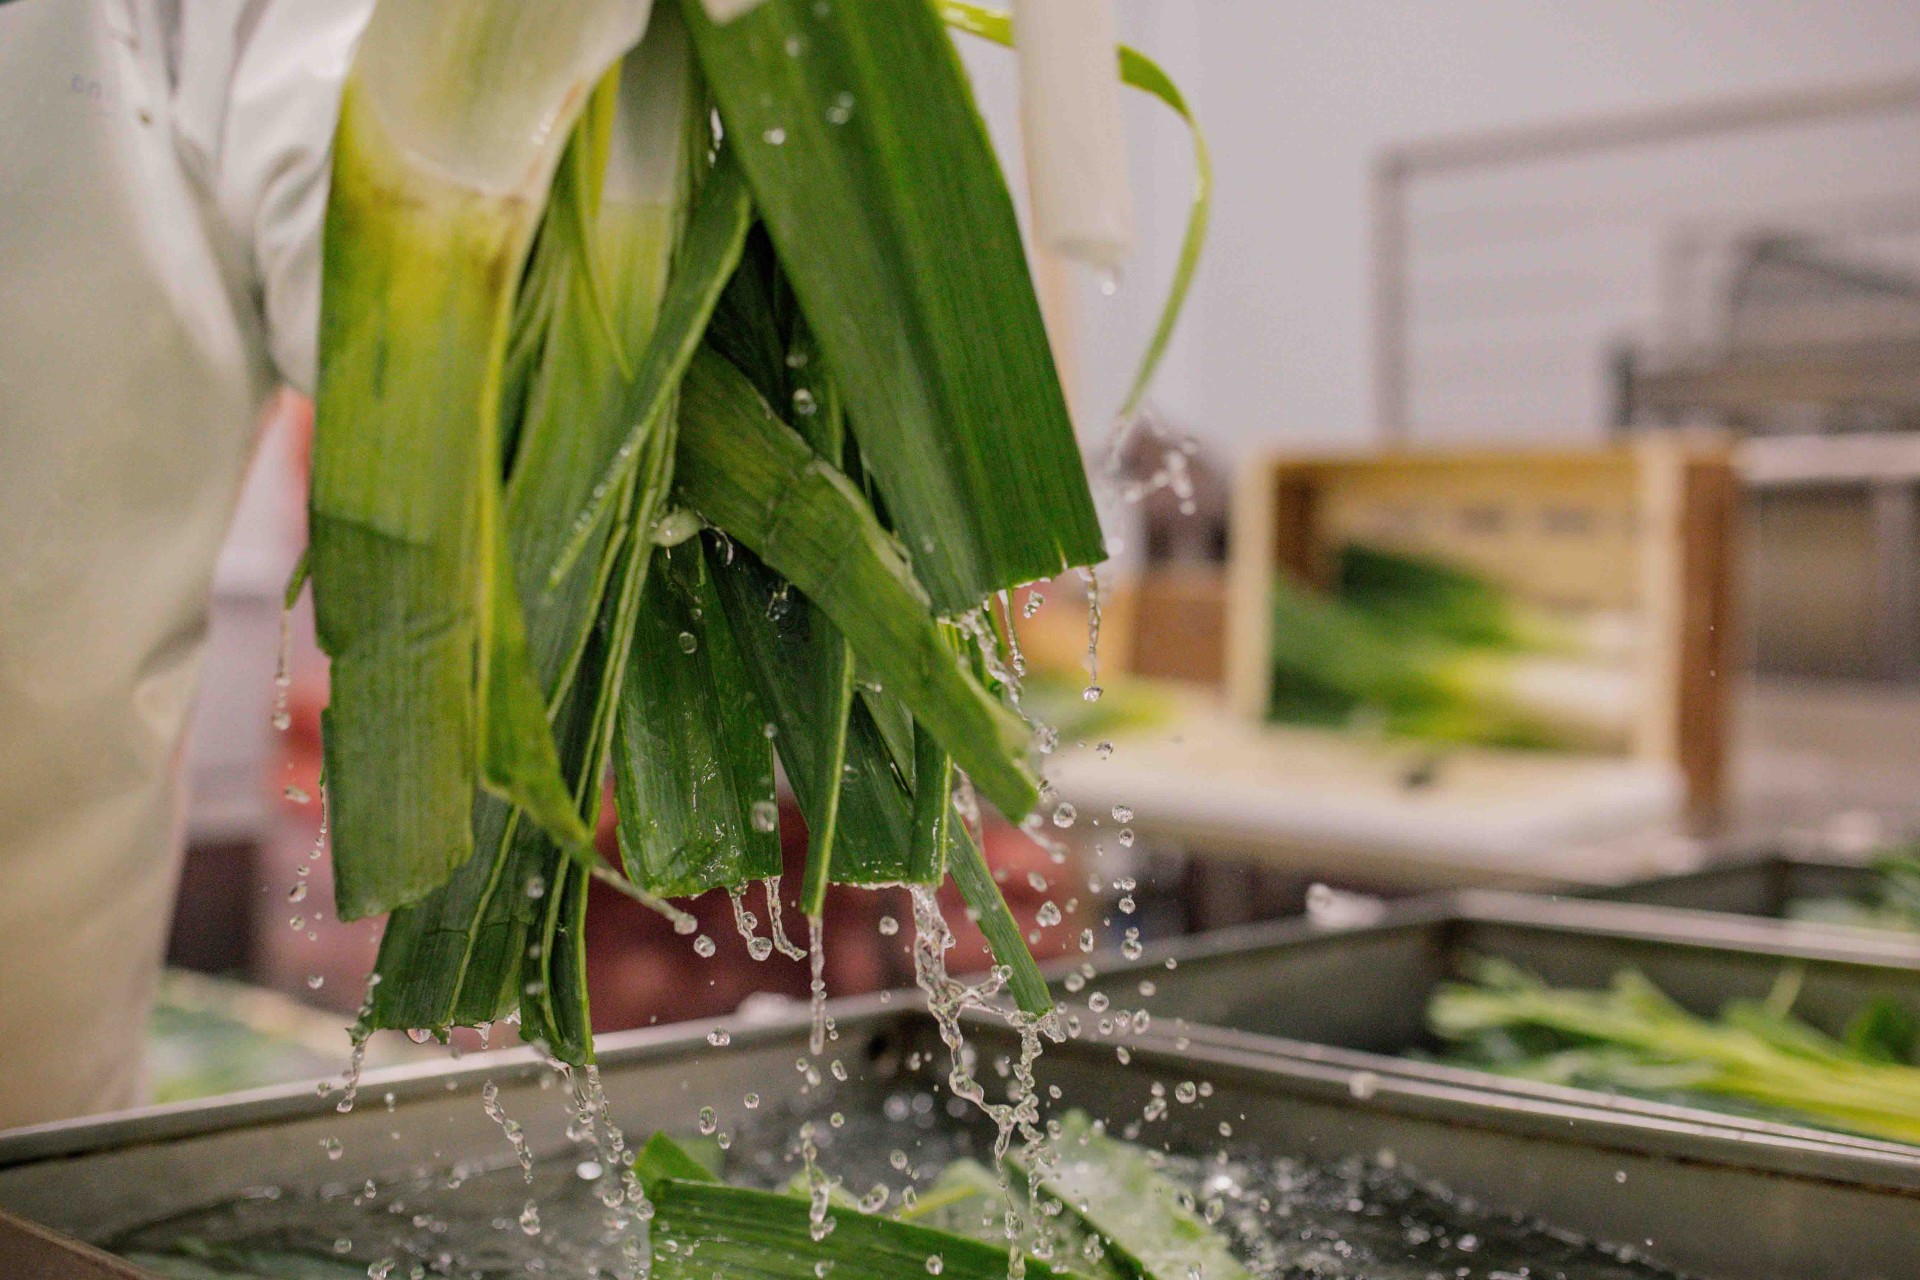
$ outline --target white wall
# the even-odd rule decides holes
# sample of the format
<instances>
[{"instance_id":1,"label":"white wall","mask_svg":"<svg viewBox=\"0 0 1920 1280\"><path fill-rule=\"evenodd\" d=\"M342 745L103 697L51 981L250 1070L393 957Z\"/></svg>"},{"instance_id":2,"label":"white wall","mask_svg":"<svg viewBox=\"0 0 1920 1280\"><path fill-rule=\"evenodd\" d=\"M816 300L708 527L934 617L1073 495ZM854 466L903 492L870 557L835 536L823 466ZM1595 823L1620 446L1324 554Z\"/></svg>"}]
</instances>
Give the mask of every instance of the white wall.
<instances>
[{"instance_id":1,"label":"white wall","mask_svg":"<svg viewBox=\"0 0 1920 1280\"><path fill-rule=\"evenodd\" d=\"M1159 386L1158 400L1205 438L1237 450L1257 441L1346 442L1368 439L1371 427L1367 173L1371 156L1387 142L1566 116L1920 69L1920 5L1894 0L1290 0L1120 0L1124 37L1163 61L1189 93L1209 133L1218 177L1214 231L1186 325ZM1083 289L1085 403L1096 420L1117 400L1159 300L1187 195L1188 156L1182 130L1150 103L1129 105L1145 253L1114 298ZM997 136L1006 124L990 104Z\"/></svg>"}]
</instances>

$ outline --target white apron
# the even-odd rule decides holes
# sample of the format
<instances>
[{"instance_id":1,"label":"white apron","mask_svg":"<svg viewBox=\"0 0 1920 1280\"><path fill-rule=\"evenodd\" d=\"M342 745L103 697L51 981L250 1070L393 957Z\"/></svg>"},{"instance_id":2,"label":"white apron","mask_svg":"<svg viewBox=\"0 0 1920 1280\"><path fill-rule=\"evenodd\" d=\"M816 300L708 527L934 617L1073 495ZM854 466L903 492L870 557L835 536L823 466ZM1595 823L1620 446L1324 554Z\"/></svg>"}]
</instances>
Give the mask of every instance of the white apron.
<instances>
[{"instance_id":1,"label":"white apron","mask_svg":"<svg viewBox=\"0 0 1920 1280\"><path fill-rule=\"evenodd\" d=\"M179 755L203 653L212 569L233 508L262 400L280 378L311 381L318 219L338 87L365 5L314 0L12 0L0 3L0 1129L138 1102L142 1045L180 857Z\"/></svg>"}]
</instances>

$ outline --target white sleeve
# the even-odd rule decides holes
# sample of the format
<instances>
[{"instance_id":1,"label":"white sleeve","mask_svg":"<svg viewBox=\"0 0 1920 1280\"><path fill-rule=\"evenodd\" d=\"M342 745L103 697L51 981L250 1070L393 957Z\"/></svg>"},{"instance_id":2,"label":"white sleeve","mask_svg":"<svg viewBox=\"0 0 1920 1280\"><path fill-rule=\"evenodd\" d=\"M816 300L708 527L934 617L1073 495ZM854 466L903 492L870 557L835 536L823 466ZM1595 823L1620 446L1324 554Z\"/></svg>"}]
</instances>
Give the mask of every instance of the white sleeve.
<instances>
[{"instance_id":1,"label":"white sleeve","mask_svg":"<svg viewBox=\"0 0 1920 1280\"><path fill-rule=\"evenodd\" d=\"M185 159L196 165L245 264L271 356L281 378L304 391L312 391L315 376L321 231L340 93L355 44L372 8L372 0L198 0L182 5L173 60L175 121Z\"/></svg>"}]
</instances>

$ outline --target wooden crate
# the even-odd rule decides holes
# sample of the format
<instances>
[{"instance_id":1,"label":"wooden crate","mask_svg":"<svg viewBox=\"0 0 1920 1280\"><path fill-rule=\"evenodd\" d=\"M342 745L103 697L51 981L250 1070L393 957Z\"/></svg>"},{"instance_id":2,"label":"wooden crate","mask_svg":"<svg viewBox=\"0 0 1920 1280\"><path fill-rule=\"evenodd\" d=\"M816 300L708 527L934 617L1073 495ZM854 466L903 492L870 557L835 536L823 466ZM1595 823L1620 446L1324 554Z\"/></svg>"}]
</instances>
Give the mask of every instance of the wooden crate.
<instances>
[{"instance_id":1,"label":"wooden crate","mask_svg":"<svg viewBox=\"0 0 1920 1280\"><path fill-rule=\"evenodd\" d=\"M1273 455L1247 465L1236 488L1227 596L1226 689L1230 707L1247 718L1261 718L1270 699L1271 583L1283 572L1311 585L1325 585L1340 544L1355 538L1458 563L1537 603L1559 609L1620 612L1634 621L1632 757L1674 765L1684 779L1689 808L1699 817L1710 817L1722 800L1733 657L1730 590L1736 495L1729 451L1719 440L1674 435L1604 449L1539 451L1427 451L1380 454Z\"/></svg>"}]
</instances>

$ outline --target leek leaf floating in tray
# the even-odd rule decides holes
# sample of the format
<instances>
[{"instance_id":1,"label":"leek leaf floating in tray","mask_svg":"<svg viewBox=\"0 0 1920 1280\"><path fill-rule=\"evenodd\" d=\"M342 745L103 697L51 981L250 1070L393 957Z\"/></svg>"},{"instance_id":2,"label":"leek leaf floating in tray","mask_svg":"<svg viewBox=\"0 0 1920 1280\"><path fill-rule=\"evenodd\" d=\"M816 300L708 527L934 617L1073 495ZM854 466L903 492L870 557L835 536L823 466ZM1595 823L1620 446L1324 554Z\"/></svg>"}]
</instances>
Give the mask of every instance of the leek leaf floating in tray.
<instances>
[{"instance_id":1,"label":"leek leaf floating in tray","mask_svg":"<svg viewBox=\"0 0 1920 1280\"><path fill-rule=\"evenodd\" d=\"M362 1029L487 1023L520 1011L523 1035L571 1063L591 1060L583 935L589 886L598 879L687 924L668 899L743 886L778 871L772 765L784 764L811 830L802 905L817 919L827 884L938 883L951 869L1029 1016L1049 1009L1047 993L953 800L958 774L1011 820L1036 803L1030 727L964 650L957 620L1003 590L1103 558L1101 534L1007 191L945 23L1004 40L1004 14L923 0L769 0L722 24L697 0L588 0L556 9L495 0L428 5L382 0L345 83L326 221L309 550L303 562L333 683L322 731L339 916L389 915ZM1208 165L1196 131L1200 187L1172 292L1128 401L1136 405L1170 333L1204 236ZM1117 50L1117 74L1191 118L1172 83L1141 54ZM620 866L602 862L593 841L611 768Z\"/></svg>"},{"instance_id":2,"label":"leek leaf floating in tray","mask_svg":"<svg viewBox=\"0 0 1920 1280\"><path fill-rule=\"evenodd\" d=\"M1037 1205L1028 1172L1011 1159L1005 1168L1009 1192L992 1169L966 1158L950 1164L916 1202L889 1217L862 1211L837 1194L816 1209L800 1177L789 1193L728 1186L670 1138L656 1133L635 1163L654 1212L650 1227L654 1276L661 1280L718 1275L802 1279L823 1274L877 1276L932 1274L999 1280L1010 1274L1004 1213L1010 1193L1023 1219L1046 1233L1046 1262L1029 1253L1022 1260L1028 1277L1078 1276L1093 1280L1249 1280L1250 1274L1235 1257L1225 1238L1191 1208L1191 1194L1156 1170L1146 1150L1110 1138L1082 1113L1072 1112L1065 1119L1056 1162L1041 1178Z\"/></svg>"}]
</instances>

